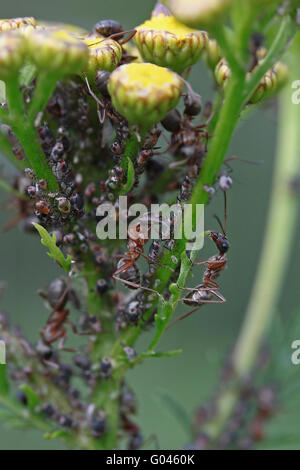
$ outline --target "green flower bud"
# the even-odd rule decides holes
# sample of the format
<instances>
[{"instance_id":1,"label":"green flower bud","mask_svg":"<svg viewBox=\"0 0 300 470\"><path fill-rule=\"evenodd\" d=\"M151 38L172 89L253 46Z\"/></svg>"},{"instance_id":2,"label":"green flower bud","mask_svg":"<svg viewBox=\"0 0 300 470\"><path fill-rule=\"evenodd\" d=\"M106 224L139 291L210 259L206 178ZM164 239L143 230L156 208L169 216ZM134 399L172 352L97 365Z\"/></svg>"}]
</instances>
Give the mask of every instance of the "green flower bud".
<instances>
[{"instance_id":1,"label":"green flower bud","mask_svg":"<svg viewBox=\"0 0 300 470\"><path fill-rule=\"evenodd\" d=\"M211 70L215 70L216 65L218 64L222 57L221 50L219 45L215 39L209 39L206 49L206 62L208 66Z\"/></svg>"},{"instance_id":2,"label":"green flower bud","mask_svg":"<svg viewBox=\"0 0 300 470\"><path fill-rule=\"evenodd\" d=\"M162 66L167 67L179 73L183 72L186 68L196 63L199 59L208 41L208 34L203 31L199 31L191 29L178 22L173 16L165 16L162 12L144 23L137 28L137 32L134 38L136 44L144 60Z\"/></svg>"},{"instance_id":3,"label":"green flower bud","mask_svg":"<svg viewBox=\"0 0 300 470\"><path fill-rule=\"evenodd\" d=\"M183 81L179 76L170 70L148 63L134 63L120 66L111 74L108 85L108 90L112 99L112 102L117 111L122 115L133 125L138 125L141 130L148 130L157 122L163 119L169 111L177 105L183 88Z\"/></svg>"},{"instance_id":4,"label":"green flower bud","mask_svg":"<svg viewBox=\"0 0 300 470\"><path fill-rule=\"evenodd\" d=\"M20 33L16 31L9 31L0 34L0 79L4 80L8 78L19 70L23 64L26 51L26 45L24 40Z\"/></svg>"},{"instance_id":5,"label":"green flower bud","mask_svg":"<svg viewBox=\"0 0 300 470\"><path fill-rule=\"evenodd\" d=\"M116 68L120 61L122 57L122 48L120 44L112 39L100 37L91 37L83 40L83 42L88 46L89 51L88 72L94 76L97 70L105 70L111 72Z\"/></svg>"},{"instance_id":6,"label":"green flower bud","mask_svg":"<svg viewBox=\"0 0 300 470\"><path fill-rule=\"evenodd\" d=\"M276 89L277 85L277 75L274 69L270 69L264 76L261 80L258 86L249 101L250 104L255 104L259 102Z\"/></svg>"},{"instance_id":7,"label":"green flower bud","mask_svg":"<svg viewBox=\"0 0 300 470\"><path fill-rule=\"evenodd\" d=\"M12 30L14 29L18 29L25 26L30 26L35 27L36 25L36 21L34 18L30 17L26 17L22 18L2 19L0 19L0 32Z\"/></svg>"},{"instance_id":8,"label":"green flower bud","mask_svg":"<svg viewBox=\"0 0 300 470\"><path fill-rule=\"evenodd\" d=\"M275 72L277 76L276 89L276 91L278 91L288 82L289 76L289 69L287 65L282 62L277 62L273 67L273 69Z\"/></svg>"},{"instance_id":9,"label":"green flower bud","mask_svg":"<svg viewBox=\"0 0 300 470\"><path fill-rule=\"evenodd\" d=\"M217 65L215 69L215 76L217 83L221 86L225 86L225 85L229 78L231 74L231 71L226 60L225 59L221 59Z\"/></svg>"},{"instance_id":10,"label":"green flower bud","mask_svg":"<svg viewBox=\"0 0 300 470\"><path fill-rule=\"evenodd\" d=\"M85 68L88 58L88 48L82 41L74 37L62 30L35 30L27 37L28 49L30 57L39 69L45 69L50 72L53 71L57 72L62 75L66 74L77 73Z\"/></svg>"},{"instance_id":11,"label":"green flower bud","mask_svg":"<svg viewBox=\"0 0 300 470\"><path fill-rule=\"evenodd\" d=\"M181 22L193 28L202 28L206 30L215 25L217 22L222 20L222 18L227 12L232 3L232 0L164 0L163 3L166 4L174 16Z\"/></svg>"}]
</instances>

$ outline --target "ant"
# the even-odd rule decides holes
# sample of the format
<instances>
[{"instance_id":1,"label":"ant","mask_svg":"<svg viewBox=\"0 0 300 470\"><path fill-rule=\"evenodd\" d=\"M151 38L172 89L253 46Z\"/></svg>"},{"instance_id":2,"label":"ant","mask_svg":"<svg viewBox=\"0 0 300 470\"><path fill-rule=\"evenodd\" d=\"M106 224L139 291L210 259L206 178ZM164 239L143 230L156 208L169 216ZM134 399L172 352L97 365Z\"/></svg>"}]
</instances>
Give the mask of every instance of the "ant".
<instances>
[{"instance_id":1,"label":"ant","mask_svg":"<svg viewBox=\"0 0 300 470\"><path fill-rule=\"evenodd\" d=\"M201 284L193 288L179 288L190 292L186 297L179 299L187 305L196 307L194 309L183 315L172 323L169 327L191 315L203 305L207 303L223 303L227 301L222 294L218 291L219 286L215 281L219 276L222 271L227 267L227 252L229 248L229 244L226 233L227 209L226 194L224 191L224 205L225 219L224 228L219 218L215 216L222 230L222 233L213 231L209 232L209 237L215 244L219 252L218 254L211 257L206 261L192 264L198 266L205 265L206 267Z\"/></svg>"},{"instance_id":2,"label":"ant","mask_svg":"<svg viewBox=\"0 0 300 470\"><path fill-rule=\"evenodd\" d=\"M42 339L45 344L50 345L60 339L58 348L70 352L75 352L75 349L64 348L64 344L67 338L67 331L65 327L66 324L70 325L75 335L82 335L93 334L90 332L79 333L76 327L68 318L70 311L64 307L69 300L78 308L77 299L74 298L75 292L71 287L70 283L66 284L65 280L59 279L55 279L49 286L47 295L41 291L38 292L40 296L46 299L49 304L53 308L44 327L40 331Z\"/></svg>"},{"instance_id":3,"label":"ant","mask_svg":"<svg viewBox=\"0 0 300 470\"><path fill-rule=\"evenodd\" d=\"M140 278L140 274L136 262L140 256L144 257L150 264L156 263L159 264L155 258L146 255L143 251L144 247L149 238L149 233L152 226L147 226L146 233L141 227L146 215L148 219L148 214L146 214L140 218L142 222L137 222L137 224L129 226L127 231L128 239L127 248L128 246L128 252L123 255L120 255L120 259L117 266L117 270L113 274L113 278L122 282L130 288L136 289L141 288L143 289L161 296L157 291L138 284ZM163 266L168 269L174 271L167 266ZM118 276L122 274L122 278Z\"/></svg>"}]
</instances>

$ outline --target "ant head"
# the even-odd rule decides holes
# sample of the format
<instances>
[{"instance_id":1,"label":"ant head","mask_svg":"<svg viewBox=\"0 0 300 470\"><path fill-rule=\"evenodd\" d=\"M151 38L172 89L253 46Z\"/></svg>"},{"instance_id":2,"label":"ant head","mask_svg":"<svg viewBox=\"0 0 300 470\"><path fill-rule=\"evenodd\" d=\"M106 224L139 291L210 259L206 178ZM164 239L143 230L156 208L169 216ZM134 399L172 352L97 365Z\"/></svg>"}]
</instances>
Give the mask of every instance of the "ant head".
<instances>
[{"instance_id":1,"label":"ant head","mask_svg":"<svg viewBox=\"0 0 300 470\"><path fill-rule=\"evenodd\" d=\"M229 247L229 243L225 235L221 233L215 232L211 232L210 235L210 237L216 245L218 249L221 254L225 254L228 251Z\"/></svg>"}]
</instances>

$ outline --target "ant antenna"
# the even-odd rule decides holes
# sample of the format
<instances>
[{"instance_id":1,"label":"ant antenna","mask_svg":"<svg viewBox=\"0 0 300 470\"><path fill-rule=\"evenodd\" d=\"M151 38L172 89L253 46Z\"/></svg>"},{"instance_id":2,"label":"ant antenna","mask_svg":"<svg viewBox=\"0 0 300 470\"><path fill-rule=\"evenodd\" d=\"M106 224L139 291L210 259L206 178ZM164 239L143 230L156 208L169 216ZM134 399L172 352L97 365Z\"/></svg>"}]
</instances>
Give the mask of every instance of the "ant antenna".
<instances>
[{"instance_id":1,"label":"ant antenna","mask_svg":"<svg viewBox=\"0 0 300 470\"><path fill-rule=\"evenodd\" d=\"M217 215L214 215L215 218L218 222L221 228L223 234L226 238L227 220L227 198L226 193L227 192L223 191L224 199L224 227L220 219Z\"/></svg>"}]
</instances>

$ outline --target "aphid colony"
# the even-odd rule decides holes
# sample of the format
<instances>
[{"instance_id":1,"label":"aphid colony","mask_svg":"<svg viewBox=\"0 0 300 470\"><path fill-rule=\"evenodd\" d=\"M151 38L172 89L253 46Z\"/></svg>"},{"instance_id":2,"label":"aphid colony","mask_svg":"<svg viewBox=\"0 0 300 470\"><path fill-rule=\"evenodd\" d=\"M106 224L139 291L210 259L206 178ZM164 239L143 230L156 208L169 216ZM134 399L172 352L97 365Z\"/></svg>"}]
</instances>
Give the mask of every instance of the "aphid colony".
<instances>
[{"instance_id":1,"label":"aphid colony","mask_svg":"<svg viewBox=\"0 0 300 470\"><path fill-rule=\"evenodd\" d=\"M159 294L169 296L168 291L160 294L156 291L155 274L157 267L165 267L161 260L164 250L173 251L175 243L172 234L169 240L150 240L150 233L145 237L139 236L139 226L129 229L126 242L96 239L97 208L101 203L112 202L118 210L118 196L126 184L127 177L123 156L130 137L129 123L113 108L107 86L111 72L100 70L96 74L92 83L85 74L58 82L41 120L36 123L38 137L50 168L58 184L58 190L49 193L46 180L37 179L31 167L25 170L25 177L17 177L15 185L19 192L16 221L21 220L23 230L32 231L32 221L42 224L56 239L56 243L65 255L70 254L74 264L69 278L57 278L38 293L43 297L50 312L40 330L40 339L34 348L27 342L20 331L14 336L3 316L1 322L1 336L5 334L12 358L16 339L24 354L25 368L19 370L16 364L12 375L18 383L24 379L30 383L34 371L39 371L48 381L41 411L51 420L63 427L76 430L87 429L93 438L98 439L107 431L105 412L89 403L89 398L98 386L111 379L115 366L110 357L93 357L93 347L100 338L108 334L107 319L114 323L113 331L117 333L138 324ZM188 86L183 98L183 113L175 108L149 132L133 162L134 182L127 195L128 203L141 202L148 206L158 202L167 193L173 193L179 207L188 201L205 159L210 136L209 125L213 116L208 102L202 111L202 98ZM209 236L218 250L217 254L200 263L204 268L202 282L182 296L182 302L194 308L185 317L205 303L226 302L215 281L226 267L228 244L225 229L220 233L211 231ZM129 437L129 449L141 447L142 439L139 428L132 420L136 407L133 395L124 382L120 399L120 422L124 435ZM122 46L122 63L128 63L136 59L125 46L134 32L125 32L120 24L111 20L97 22L90 36L113 38ZM97 310L91 313L74 285L86 265L89 269L88 290L96 301ZM231 186L232 180L228 173L222 172L215 181L215 185L206 189L212 198L218 189L225 193ZM66 403L61 406L48 400L54 385L64 391ZM13 150L18 159L24 159L23 150L11 129L6 128ZM81 398L79 391L72 386L73 378L79 378L90 388L89 396ZM34 79L23 91L25 102L29 105L35 84ZM123 344L123 351L129 362L134 360L136 353L131 346ZM89 341L88 347L69 345L75 336L84 341ZM59 350L72 353L72 362L62 362ZM18 399L26 406L26 395L19 393ZM180 265L172 271L172 280L176 278ZM153 314L144 326L152 325ZM147 267L141 268L141 259Z\"/></svg>"}]
</instances>

